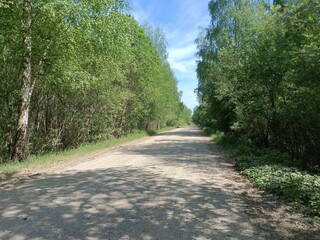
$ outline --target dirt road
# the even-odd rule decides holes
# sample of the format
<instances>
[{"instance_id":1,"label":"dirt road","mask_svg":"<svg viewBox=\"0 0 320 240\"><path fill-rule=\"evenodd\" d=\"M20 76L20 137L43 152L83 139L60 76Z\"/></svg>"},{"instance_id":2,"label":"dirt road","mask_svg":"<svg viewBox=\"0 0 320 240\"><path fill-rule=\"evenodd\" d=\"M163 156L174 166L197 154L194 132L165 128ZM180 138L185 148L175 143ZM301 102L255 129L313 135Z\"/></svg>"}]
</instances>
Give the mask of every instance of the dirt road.
<instances>
[{"instance_id":1,"label":"dirt road","mask_svg":"<svg viewBox=\"0 0 320 240\"><path fill-rule=\"evenodd\" d=\"M292 214L291 210L271 197L250 189L251 185L232 168L231 161L195 127L188 127L145 139L111 150L104 150L88 156L84 159L79 158L78 164L57 166L53 172L8 189L0 191L0 239L88 239L141 239L145 240L158 239L162 240L221 239L319 239L319 231L310 225L298 214Z\"/></svg>"}]
</instances>

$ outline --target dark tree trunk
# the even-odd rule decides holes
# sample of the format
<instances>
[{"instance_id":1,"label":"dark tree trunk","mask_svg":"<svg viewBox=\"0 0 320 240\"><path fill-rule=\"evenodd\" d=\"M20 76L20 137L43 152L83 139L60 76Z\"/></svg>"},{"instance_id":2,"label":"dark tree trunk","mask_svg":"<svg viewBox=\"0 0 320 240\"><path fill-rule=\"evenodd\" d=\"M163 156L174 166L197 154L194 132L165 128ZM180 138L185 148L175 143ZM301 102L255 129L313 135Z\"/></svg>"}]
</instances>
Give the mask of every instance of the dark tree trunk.
<instances>
[{"instance_id":1,"label":"dark tree trunk","mask_svg":"<svg viewBox=\"0 0 320 240\"><path fill-rule=\"evenodd\" d=\"M22 97L17 130L15 143L13 147L12 154L12 159L17 159L22 160L25 156L25 150L27 131L29 115L30 100L31 98L34 86L34 82L32 80L31 60L32 54L31 24L31 4L30 0L23 0L23 43L24 47L23 62L22 85Z\"/></svg>"}]
</instances>

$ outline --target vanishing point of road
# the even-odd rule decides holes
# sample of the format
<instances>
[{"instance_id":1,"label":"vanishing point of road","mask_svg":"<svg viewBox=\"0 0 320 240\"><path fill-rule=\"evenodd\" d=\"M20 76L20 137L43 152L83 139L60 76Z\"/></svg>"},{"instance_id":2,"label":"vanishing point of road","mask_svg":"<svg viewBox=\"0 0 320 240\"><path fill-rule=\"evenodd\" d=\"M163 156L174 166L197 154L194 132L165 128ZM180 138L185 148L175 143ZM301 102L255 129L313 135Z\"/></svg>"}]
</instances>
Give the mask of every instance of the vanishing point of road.
<instances>
[{"instance_id":1,"label":"vanishing point of road","mask_svg":"<svg viewBox=\"0 0 320 240\"><path fill-rule=\"evenodd\" d=\"M87 240L104 239L180 240L229 239L278 239L273 231L259 227L248 213L250 205L243 193L243 178L233 169L230 159L196 127L186 127L137 141L109 150L104 150L91 155L85 160L51 173L36 178L4 190L0 190L0 239L20 240L65 239L83 239Z\"/></svg>"}]
</instances>

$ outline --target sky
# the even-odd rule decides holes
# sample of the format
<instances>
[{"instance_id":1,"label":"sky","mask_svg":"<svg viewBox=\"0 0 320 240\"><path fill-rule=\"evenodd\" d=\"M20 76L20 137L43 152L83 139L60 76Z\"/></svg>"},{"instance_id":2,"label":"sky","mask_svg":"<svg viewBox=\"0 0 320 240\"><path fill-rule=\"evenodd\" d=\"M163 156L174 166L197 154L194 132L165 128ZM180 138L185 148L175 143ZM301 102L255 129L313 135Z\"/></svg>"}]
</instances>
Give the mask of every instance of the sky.
<instances>
[{"instance_id":1,"label":"sky","mask_svg":"<svg viewBox=\"0 0 320 240\"><path fill-rule=\"evenodd\" d=\"M197 87L196 64L196 57L195 55L197 51L195 40L197 38L200 31L199 27L208 27L210 20L208 9L208 4L209 0L130 0L131 6L132 8L131 13L140 24L144 23L146 21L154 27L160 26L166 35L168 45L167 48L169 55L169 63L178 81L178 89L183 92L182 100L185 105L192 110L198 103L194 91Z\"/></svg>"}]
</instances>

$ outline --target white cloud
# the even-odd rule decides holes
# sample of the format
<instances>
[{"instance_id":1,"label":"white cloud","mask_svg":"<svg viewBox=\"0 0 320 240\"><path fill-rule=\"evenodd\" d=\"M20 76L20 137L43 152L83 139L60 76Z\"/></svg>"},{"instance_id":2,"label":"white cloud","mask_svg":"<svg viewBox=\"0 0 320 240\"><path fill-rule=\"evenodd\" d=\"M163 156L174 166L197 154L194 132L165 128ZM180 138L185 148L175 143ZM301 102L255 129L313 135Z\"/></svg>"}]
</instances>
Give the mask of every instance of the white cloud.
<instances>
[{"instance_id":1,"label":"white cloud","mask_svg":"<svg viewBox=\"0 0 320 240\"><path fill-rule=\"evenodd\" d=\"M189 10L185 11L186 15L184 19L185 20L187 24L197 28L200 26L207 26L210 20L208 9L208 2L210 1L204 1L207 3L203 4L196 0L184 0L182 3L184 8Z\"/></svg>"},{"instance_id":2,"label":"white cloud","mask_svg":"<svg viewBox=\"0 0 320 240\"><path fill-rule=\"evenodd\" d=\"M193 59L189 60L173 61L169 59L169 62L172 69L175 70L179 71L180 73L189 74L189 76L193 74L194 71L195 73L195 64Z\"/></svg>"},{"instance_id":3,"label":"white cloud","mask_svg":"<svg viewBox=\"0 0 320 240\"><path fill-rule=\"evenodd\" d=\"M139 3L139 1L133 0L132 3L132 14L137 21L141 23L148 19L150 17L151 13L150 9L143 8Z\"/></svg>"},{"instance_id":4,"label":"white cloud","mask_svg":"<svg viewBox=\"0 0 320 240\"><path fill-rule=\"evenodd\" d=\"M183 47L177 48L169 48L168 53L169 51L169 61L172 60L179 60L183 59L194 58L195 52L196 52L196 48L195 44L190 44L188 45Z\"/></svg>"}]
</instances>

